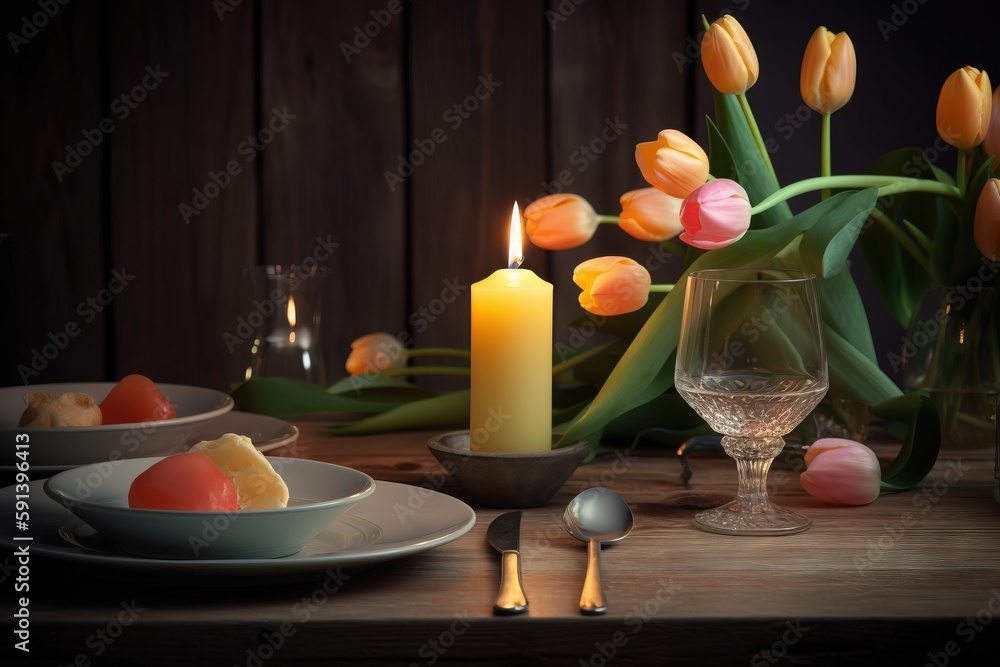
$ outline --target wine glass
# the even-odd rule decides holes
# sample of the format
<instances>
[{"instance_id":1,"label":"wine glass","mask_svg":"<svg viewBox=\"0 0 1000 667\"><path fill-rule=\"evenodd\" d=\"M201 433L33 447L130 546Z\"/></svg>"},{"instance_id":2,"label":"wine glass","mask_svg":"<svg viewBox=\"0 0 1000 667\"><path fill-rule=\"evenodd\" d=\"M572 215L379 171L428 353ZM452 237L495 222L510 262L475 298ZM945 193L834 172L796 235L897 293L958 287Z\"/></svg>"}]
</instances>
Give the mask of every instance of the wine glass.
<instances>
[{"instance_id":1,"label":"wine glass","mask_svg":"<svg viewBox=\"0 0 1000 667\"><path fill-rule=\"evenodd\" d=\"M717 432L723 435L722 446L737 463L739 485L736 501L694 516L694 526L709 532L734 535L776 535L802 532L812 525L808 517L774 505L767 497L766 482L768 469L785 444L782 437L798 425L821 400L828 390L828 374L815 276L805 271L777 269L723 269L692 272L688 277L675 372L675 386L687 403Z\"/></svg>"}]
</instances>

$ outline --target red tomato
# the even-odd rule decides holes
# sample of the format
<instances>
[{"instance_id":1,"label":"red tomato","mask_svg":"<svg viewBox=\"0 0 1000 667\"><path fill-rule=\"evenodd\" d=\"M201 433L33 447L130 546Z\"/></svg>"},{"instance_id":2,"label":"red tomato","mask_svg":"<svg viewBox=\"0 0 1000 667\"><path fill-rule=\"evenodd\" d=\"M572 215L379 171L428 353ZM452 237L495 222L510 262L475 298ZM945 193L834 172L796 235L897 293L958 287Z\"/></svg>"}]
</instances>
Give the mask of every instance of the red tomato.
<instances>
[{"instance_id":1,"label":"red tomato","mask_svg":"<svg viewBox=\"0 0 1000 667\"><path fill-rule=\"evenodd\" d=\"M235 511L239 509L236 486L207 455L190 452L167 457L156 463L135 478L129 490L128 497L129 508L137 508L194 511Z\"/></svg>"},{"instance_id":2,"label":"red tomato","mask_svg":"<svg viewBox=\"0 0 1000 667\"><path fill-rule=\"evenodd\" d=\"M149 378L136 374L125 377L113 387L100 406L102 414L102 424L115 424L136 423L165 420L176 417L175 408L163 395Z\"/></svg>"}]
</instances>

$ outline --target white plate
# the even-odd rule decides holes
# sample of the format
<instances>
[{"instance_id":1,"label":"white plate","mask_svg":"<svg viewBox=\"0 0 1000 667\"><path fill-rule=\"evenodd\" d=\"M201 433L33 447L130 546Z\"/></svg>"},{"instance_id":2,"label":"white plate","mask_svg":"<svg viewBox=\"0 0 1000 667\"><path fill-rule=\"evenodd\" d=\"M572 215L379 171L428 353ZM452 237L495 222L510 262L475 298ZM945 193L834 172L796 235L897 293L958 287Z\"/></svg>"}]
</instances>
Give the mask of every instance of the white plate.
<instances>
[{"instance_id":1,"label":"white plate","mask_svg":"<svg viewBox=\"0 0 1000 667\"><path fill-rule=\"evenodd\" d=\"M30 524L27 532L15 531L14 510L15 486L0 488L0 545L10 550L29 543L32 554L103 570L107 576L160 583L170 576L170 585L241 585L249 580L257 585L323 577L329 568L359 569L429 550L456 540L470 530L476 520L475 512L466 504L448 495L413 486L377 480L375 492L355 505L296 554L282 558L175 561L134 557L123 552L70 512L45 494L42 479L29 483ZM32 536L32 542L14 541L16 536Z\"/></svg>"},{"instance_id":2,"label":"white plate","mask_svg":"<svg viewBox=\"0 0 1000 667\"><path fill-rule=\"evenodd\" d=\"M0 441L13 444L18 434L27 434L30 446L29 462L34 466L55 466L70 467L111 460L169 455L183 447L193 433L202 428L204 422L229 412L234 406L233 400L225 393L205 388L167 384L155 384L162 394L176 406L176 418L153 422L76 427L18 427L18 421L25 408L23 397L29 391L46 392L58 395L67 392L86 392L99 404L116 383L62 383L0 388ZM17 463L15 447L0 448L0 465L10 467Z\"/></svg>"},{"instance_id":3,"label":"white plate","mask_svg":"<svg viewBox=\"0 0 1000 667\"><path fill-rule=\"evenodd\" d=\"M294 425L276 418L253 413L233 411L197 425L197 430L187 436L182 444L169 454L177 453L200 441L216 439L227 433L235 433L249 437L260 452L267 452L294 443L299 435L299 429ZM29 456L30 474L35 478L54 474L83 464L40 465L32 450ZM12 473L17 471L14 464L0 464L0 473ZM42 442L44 438L31 441ZM15 451L12 446L9 451Z\"/></svg>"}]
</instances>

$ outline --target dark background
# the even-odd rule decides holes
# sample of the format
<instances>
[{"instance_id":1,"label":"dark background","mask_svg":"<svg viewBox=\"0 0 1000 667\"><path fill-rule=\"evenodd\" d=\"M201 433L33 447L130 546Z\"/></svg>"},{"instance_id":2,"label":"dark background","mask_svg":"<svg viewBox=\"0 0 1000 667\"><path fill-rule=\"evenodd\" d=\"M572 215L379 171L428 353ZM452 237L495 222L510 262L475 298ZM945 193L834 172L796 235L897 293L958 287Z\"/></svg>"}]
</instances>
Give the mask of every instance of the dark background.
<instances>
[{"instance_id":1,"label":"dark background","mask_svg":"<svg viewBox=\"0 0 1000 667\"><path fill-rule=\"evenodd\" d=\"M135 371L159 380L226 388L246 368L246 348L230 353L222 337L254 308L242 268L259 263L300 262L314 253L318 237L339 244L330 259L322 327L329 378L340 377L351 339L374 330L413 334L417 345L468 345L468 290L431 320L410 322L451 284L468 285L504 265L510 206L515 198L524 206L564 169L573 176L569 190L585 196L601 213L617 214L619 194L644 185L633 158L635 144L673 126L705 142L704 115L710 111L710 90L696 55L702 20L731 11L748 30L761 62L761 79L748 95L763 135L776 139L773 161L783 183L818 174L819 118L804 106L797 91L801 54L818 24L849 33L859 54L856 96L833 120L834 172L859 172L882 153L907 144L929 149L929 159L951 171L956 158L935 151L934 109L941 84L951 71L968 64L985 68L1000 82L1000 2L935 0L815 2L663 0L399 1L200 0L196 1L37 0L6 2L0 8L0 82L3 159L0 183L0 279L5 287L0 385L22 384L18 368L55 339L65 344L29 382L114 379ZM605 225L590 244L576 251L549 253L529 247L525 265L556 284L556 340L566 340L565 323L580 313L570 275L579 260L603 254L627 254L642 262L650 248ZM881 358L899 346L900 329L886 314L858 256L851 268L864 291ZM178 210L232 160L241 169L189 224ZM390 190L384 175L436 131L445 137L403 183ZM501 84L460 125L445 113L491 77ZM577 149L597 138L608 121L628 126L595 160L581 160ZM260 153L240 144L271 122L275 109L290 114L286 125ZM100 314L85 306L123 269L132 279ZM132 110L114 101L147 79L147 67L167 73ZM52 165L89 136L101 140L69 173L56 174ZM652 275L656 282L673 282L679 265L673 262ZM114 130L100 133L101 119L108 119Z\"/></svg>"}]
</instances>

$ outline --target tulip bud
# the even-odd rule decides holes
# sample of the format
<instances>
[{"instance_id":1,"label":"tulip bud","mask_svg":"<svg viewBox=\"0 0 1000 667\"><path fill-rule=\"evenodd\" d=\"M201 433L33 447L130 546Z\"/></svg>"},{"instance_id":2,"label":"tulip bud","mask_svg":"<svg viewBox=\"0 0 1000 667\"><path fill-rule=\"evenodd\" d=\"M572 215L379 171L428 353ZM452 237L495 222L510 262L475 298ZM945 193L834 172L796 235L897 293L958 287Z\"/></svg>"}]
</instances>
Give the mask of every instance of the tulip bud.
<instances>
[{"instance_id":1,"label":"tulip bud","mask_svg":"<svg viewBox=\"0 0 1000 667\"><path fill-rule=\"evenodd\" d=\"M680 239L689 245L708 250L725 247L739 240L749 228L751 215L751 208L746 191L737 182L727 179L717 179L708 182L693 192L682 202L680 212L681 223L686 231L680 235Z\"/></svg>"},{"instance_id":2,"label":"tulip bud","mask_svg":"<svg viewBox=\"0 0 1000 667\"><path fill-rule=\"evenodd\" d=\"M983 144L983 149L987 158L991 155L995 156L990 169L997 169L1000 165L1000 86L998 86L993 94L991 105L991 119L989 125Z\"/></svg>"},{"instance_id":3,"label":"tulip bud","mask_svg":"<svg viewBox=\"0 0 1000 667\"><path fill-rule=\"evenodd\" d=\"M656 141L639 143L636 147L636 162L643 176L648 183L668 195L679 198L684 198L696 188L704 184L709 172L709 159L703 149L693 140L683 133L673 129L660 131Z\"/></svg>"},{"instance_id":4,"label":"tulip bud","mask_svg":"<svg viewBox=\"0 0 1000 667\"><path fill-rule=\"evenodd\" d=\"M573 274L573 280L583 291L579 297L580 305L587 311L598 315L609 316L618 315L634 311L642 307L647 302L651 279L646 269L630 258L617 256L605 256L588 260L578 265Z\"/></svg>"},{"instance_id":5,"label":"tulip bud","mask_svg":"<svg viewBox=\"0 0 1000 667\"><path fill-rule=\"evenodd\" d=\"M622 209L619 219L619 227L633 237L643 241L661 241L676 236L683 228L680 223L679 212L682 199L668 195L655 188L646 188L627 192L621 196L620 201Z\"/></svg>"},{"instance_id":6,"label":"tulip bud","mask_svg":"<svg viewBox=\"0 0 1000 667\"><path fill-rule=\"evenodd\" d=\"M730 15L725 15L714 22L702 38L701 47L701 56L704 69L713 86L723 94L744 94L758 79L759 67L758 60L751 41L738 21Z\"/></svg>"},{"instance_id":7,"label":"tulip bud","mask_svg":"<svg viewBox=\"0 0 1000 667\"><path fill-rule=\"evenodd\" d=\"M800 475L800 481L803 487L810 495L824 502L845 505L867 505L879 496L881 470L875 453L863 444L848 440L831 438L818 440L809 447L806 457L807 470Z\"/></svg>"},{"instance_id":8,"label":"tulip bud","mask_svg":"<svg viewBox=\"0 0 1000 667\"><path fill-rule=\"evenodd\" d=\"M394 336L388 333L371 333L357 339L351 343L351 352L345 364L347 372L353 376L384 372L388 370L404 367L407 361L407 353L401 342Z\"/></svg>"},{"instance_id":9,"label":"tulip bud","mask_svg":"<svg viewBox=\"0 0 1000 667\"><path fill-rule=\"evenodd\" d=\"M976 246L985 257L995 262L1000 260L1000 179L993 178L987 181L978 199L975 211L973 233Z\"/></svg>"},{"instance_id":10,"label":"tulip bud","mask_svg":"<svg viewBox=\"0 0 1000 667\"><path fill-rule=\"evenodd\" d=\"M991 87L987 71L967 66L954 72L945 82L940 93L936 114L936 124L939 135L949 144L960 149L973 148L983 142L990 123L992 107Z\"/></svg>"},{"instance_id":11,"label":"tulip bud","mask_svg":"<svg viewBox=\"0 0 1000 667\"><path fill-rule=\"evenodd\" d=\"M599 223L597 214L588 202L580 196L572 194L552 194L540 198L531 203L525 210L525 230L532 243L541 248L551 250L564 250L582 245L593 237Z\"/></svg>"},{"instance_id":12,"label":"tulip bud","mask_svg":"<svg viewBox=\"0 0 1000 667\"><path fill-rule=\"evenodd\" d=\"M850 99L854 91L856 79L856 57L853 44L846 32L832 33L821 25L814 33L808 43L802 62L800 77L800 87L802 98L809 107L822 114L830 114L844 106Z\"/></svg>"}]
</instances>

